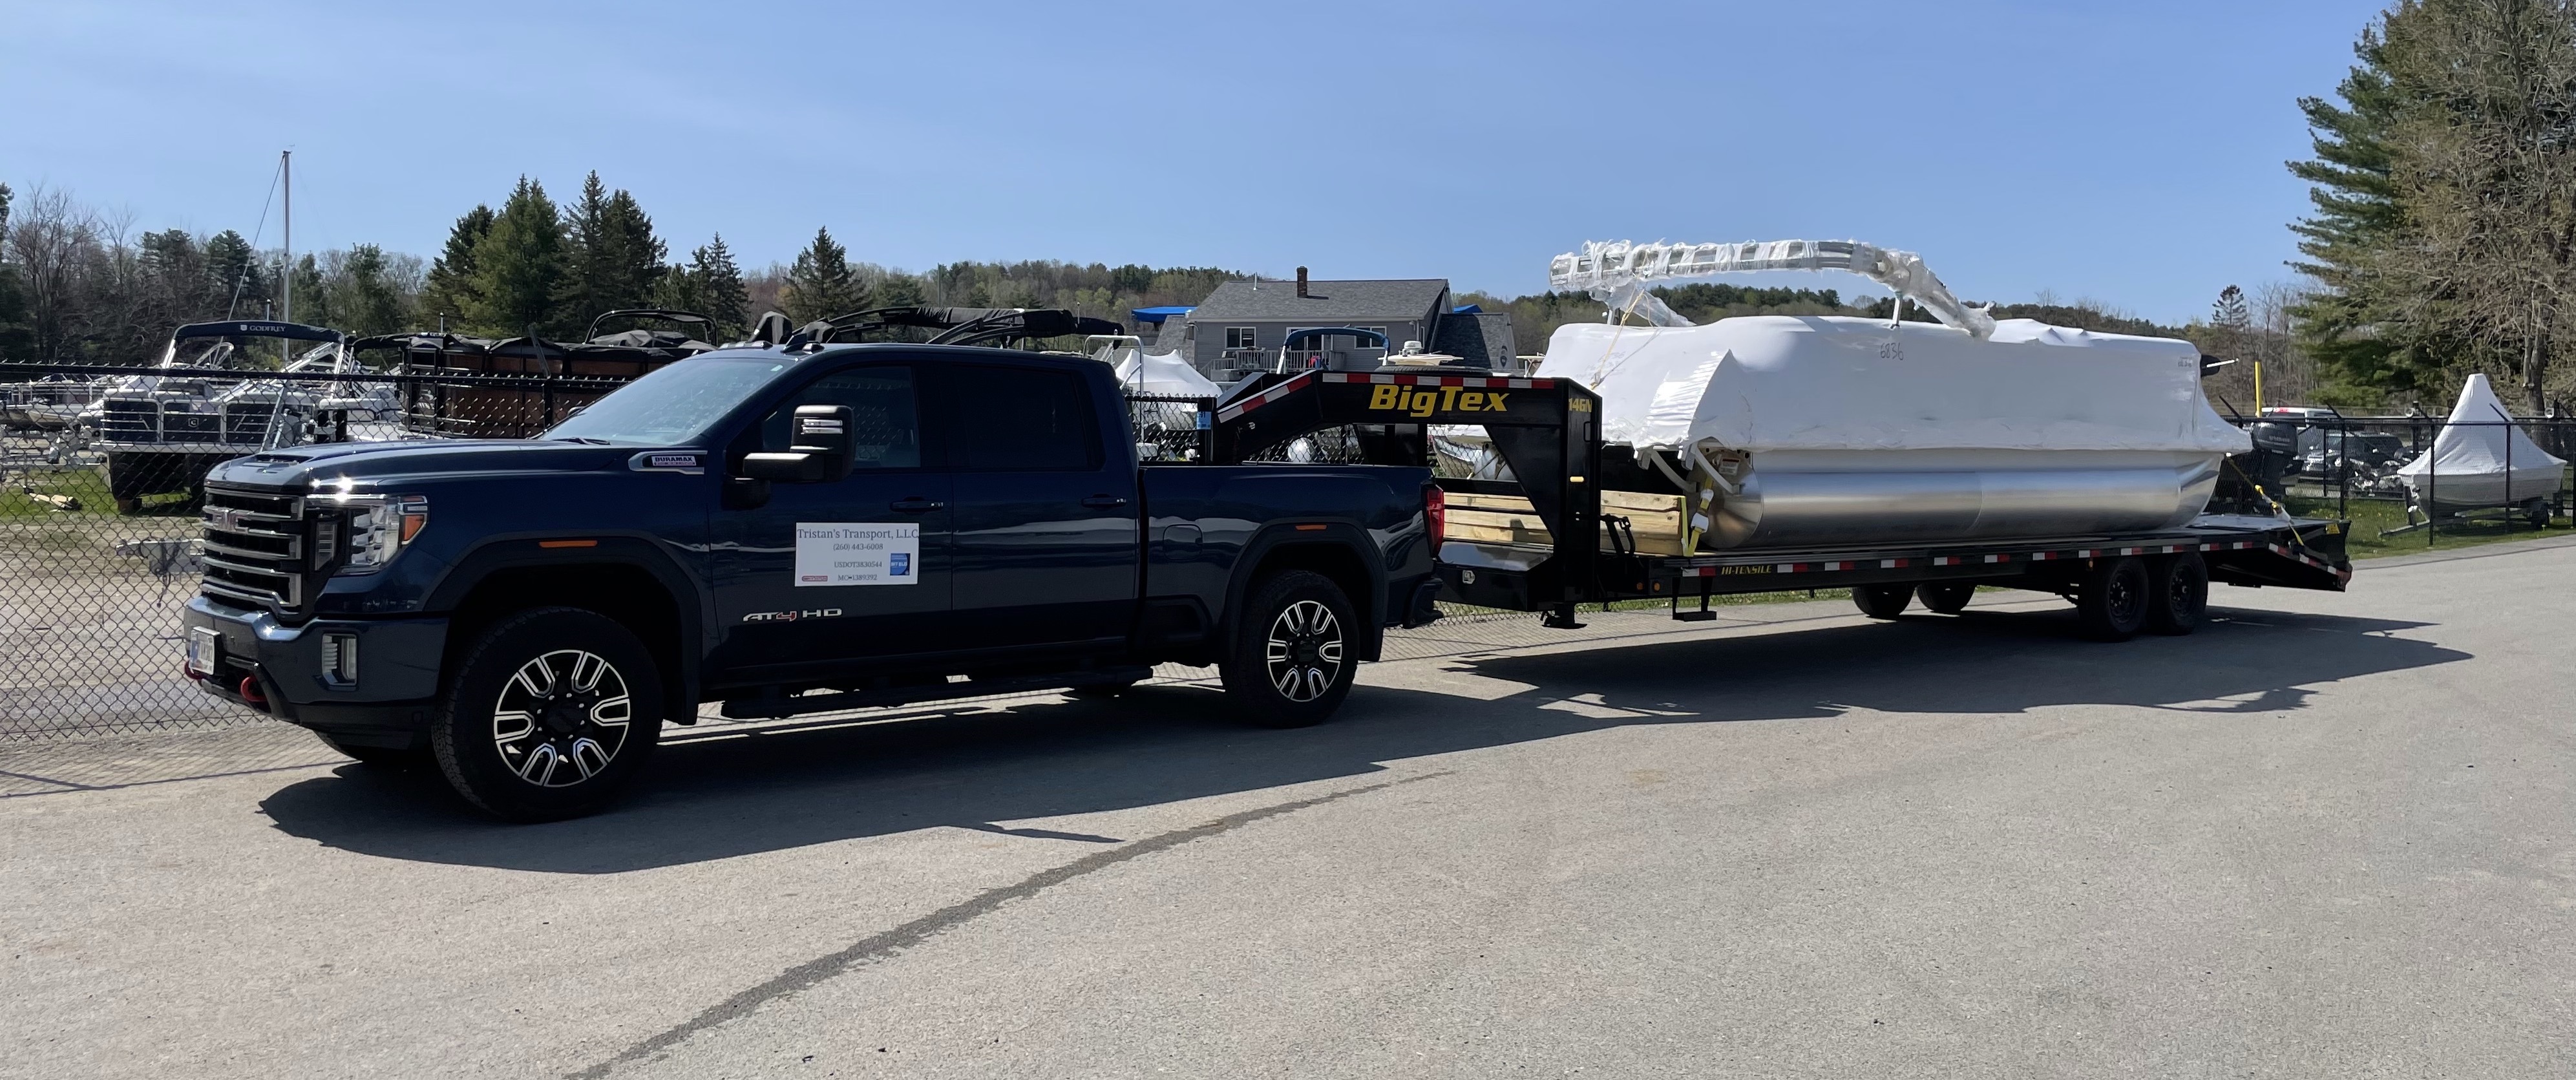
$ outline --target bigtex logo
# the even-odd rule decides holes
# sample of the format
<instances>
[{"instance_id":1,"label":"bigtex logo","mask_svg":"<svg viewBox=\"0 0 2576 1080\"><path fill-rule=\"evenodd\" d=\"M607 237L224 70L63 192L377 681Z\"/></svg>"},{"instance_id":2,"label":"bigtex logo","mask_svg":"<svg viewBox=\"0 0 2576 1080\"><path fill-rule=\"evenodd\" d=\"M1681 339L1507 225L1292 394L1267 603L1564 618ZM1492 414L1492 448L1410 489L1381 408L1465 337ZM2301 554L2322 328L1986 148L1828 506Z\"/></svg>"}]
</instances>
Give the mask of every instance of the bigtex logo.
<instances>
[{"instance_id":1,"label":"bigtex logo","mask_svg":"<svg viewBox=\"0 0 2576 1080\"><path fill-rule=\"evenodd\" d=\"M1466 390L1456 386L1420 389L1392 384L1380 384L1373 387L1368 409L1401 411L1415 417L1428 417L1437 412L1461 411L1469 412L1506 411L1508 394L1501 392Z\"/></svg>"}]
</instances>

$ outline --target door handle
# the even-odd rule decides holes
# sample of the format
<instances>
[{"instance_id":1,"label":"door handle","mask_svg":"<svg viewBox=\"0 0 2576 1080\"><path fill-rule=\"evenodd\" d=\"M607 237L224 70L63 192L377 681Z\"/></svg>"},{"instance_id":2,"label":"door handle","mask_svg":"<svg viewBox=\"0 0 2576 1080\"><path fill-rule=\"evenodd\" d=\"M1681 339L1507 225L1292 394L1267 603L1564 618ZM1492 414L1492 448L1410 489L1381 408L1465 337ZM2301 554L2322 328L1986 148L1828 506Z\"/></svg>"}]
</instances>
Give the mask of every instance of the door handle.
<instances>
[{"instance_id":1,"label":"door handle","mask_svg":"<svg viewBox=\"0 0 2576 1080\"><path fill-rule=\"evenodd\" d=\"M901 513L928 513L944 509L945 503L917 498L907 498L890 503L890 510Z\"/></svg>"},{"instance_id":2,"label":"door handle","mask_svg":"<svg viewBox=\"0 0 2576 1080\"><path fill-rule=\"evenodd\" d=\"M1081 505L1087 508L1102 509L1113 509L1127 505L1129 500L1123 497L1104 495L1095 495L1082 500Z\"/></svg>"}]
</instances>

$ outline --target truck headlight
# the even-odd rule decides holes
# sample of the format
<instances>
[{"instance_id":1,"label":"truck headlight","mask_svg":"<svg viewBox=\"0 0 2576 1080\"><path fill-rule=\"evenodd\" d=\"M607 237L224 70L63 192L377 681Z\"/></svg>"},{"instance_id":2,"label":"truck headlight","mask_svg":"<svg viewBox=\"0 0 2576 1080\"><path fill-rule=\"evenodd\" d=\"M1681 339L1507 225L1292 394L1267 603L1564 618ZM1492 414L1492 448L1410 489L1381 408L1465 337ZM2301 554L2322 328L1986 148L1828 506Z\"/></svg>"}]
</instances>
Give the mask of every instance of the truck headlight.
<instances>
[{"instance_id":1,"label":"truck headlight","mask_svg":"<svg viewBox=\"0 0 2576 1080\"><path fill-rule=\"evenodd\" d=\"M428 518L427 499L419 495L348 494L320 496L318 500L346 511L343 539L337 544L346 554L338 573L358 574L371 573L384 567L425 527Z\"/></svg>"}]
</instances>

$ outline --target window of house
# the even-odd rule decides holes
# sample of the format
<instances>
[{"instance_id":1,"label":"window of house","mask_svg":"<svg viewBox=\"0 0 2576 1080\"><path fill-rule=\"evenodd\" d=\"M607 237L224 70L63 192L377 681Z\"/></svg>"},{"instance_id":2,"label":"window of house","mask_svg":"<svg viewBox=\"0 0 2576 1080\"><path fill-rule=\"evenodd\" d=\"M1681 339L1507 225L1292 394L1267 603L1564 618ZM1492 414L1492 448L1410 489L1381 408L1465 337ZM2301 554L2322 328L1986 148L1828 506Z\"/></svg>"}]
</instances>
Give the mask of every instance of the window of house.
<instances>
[{"instance_id":1,"label":"window of house","mask_svg":"<svg viewBox=\"0 0 2576 1080\"><path fill-rule=\"evenodd\" d=\"M1226 332L1226 349L1257 349L1255 327L1227 327Z\"/></svg>"}]
</instances>

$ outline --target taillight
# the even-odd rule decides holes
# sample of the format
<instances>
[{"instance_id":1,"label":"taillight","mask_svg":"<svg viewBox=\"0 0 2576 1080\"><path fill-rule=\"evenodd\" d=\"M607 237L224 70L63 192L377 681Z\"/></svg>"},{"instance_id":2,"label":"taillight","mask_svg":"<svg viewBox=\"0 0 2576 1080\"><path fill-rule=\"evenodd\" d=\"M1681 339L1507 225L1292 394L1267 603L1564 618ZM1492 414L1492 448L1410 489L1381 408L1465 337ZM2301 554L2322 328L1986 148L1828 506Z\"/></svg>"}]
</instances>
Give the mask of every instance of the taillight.
<instances>
[{"instance_id":1,"label":"taillight","mask_svg":"<svg viewBox=\"0 0 2576 1080\"><path fill-rule=\"evenodd\" d=\"M1435 485L1426 485L1424 497L1429 539L1432 555L1436 559L1445 536L1445 491Z\"/></svg>"}]
</instances>

